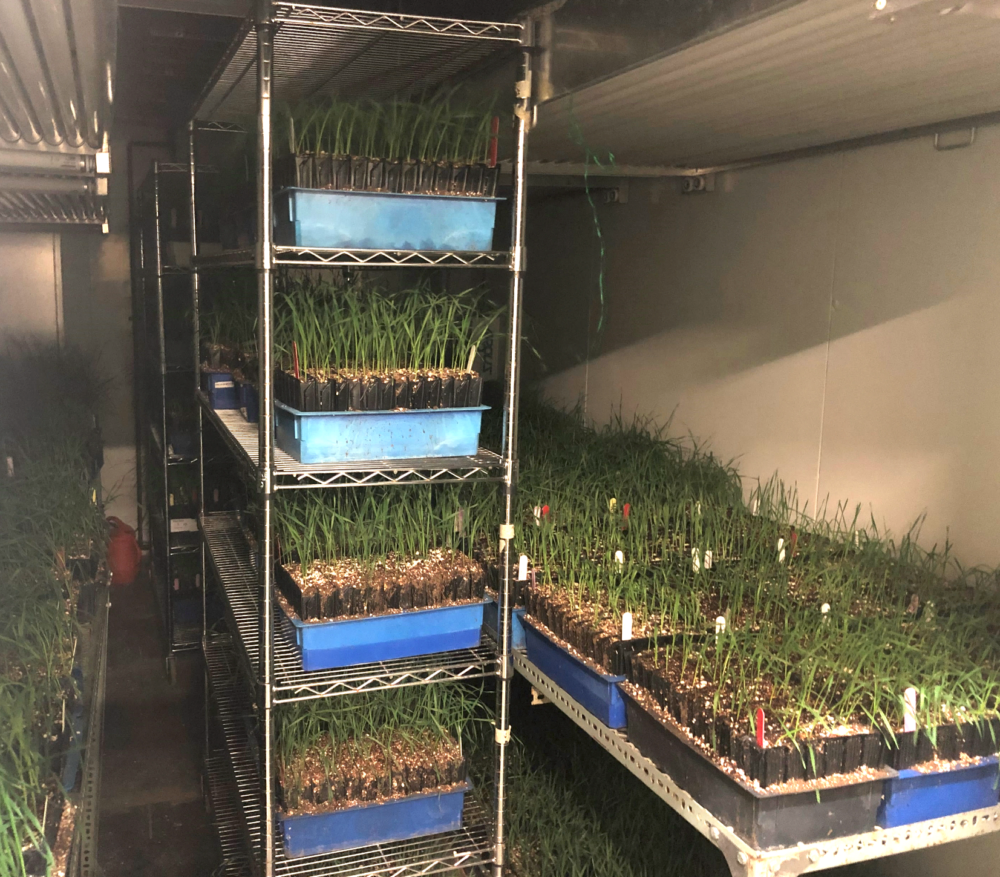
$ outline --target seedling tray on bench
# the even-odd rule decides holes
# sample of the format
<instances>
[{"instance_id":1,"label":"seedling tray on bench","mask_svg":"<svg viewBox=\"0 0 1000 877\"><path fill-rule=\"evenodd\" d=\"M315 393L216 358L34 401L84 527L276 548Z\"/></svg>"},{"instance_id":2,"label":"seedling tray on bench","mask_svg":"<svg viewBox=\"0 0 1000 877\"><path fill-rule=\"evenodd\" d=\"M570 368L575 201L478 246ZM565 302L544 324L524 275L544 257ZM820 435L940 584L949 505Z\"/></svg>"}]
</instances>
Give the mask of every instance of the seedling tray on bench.
<instances>
[{"instance_id":1,"label":"seedling tray on bench","mask_svg":"<svg viewBox=\"0 0 1000 877\"><path fill-rule=\"evenodd\" d=\"M524 616L522 621L527 659L585 709L610 728L623 728L626 724L626 711L618 683L625 681L625 676L613 676L598 671L553 641L532 622L531 618Z\"/></svg>"},{"instance_id":2,"label":"seedling tray on bench","mask_svg":"<svg viewBox=\"0 0 1000 877\"><path fill-rule=\"evenodd\" d=\"M286 188L275 196L275 240L279 245L326 248L389 250L489 251L492 247L497 202L496 198Z\"/></svg>"},{"instance_id":3,"label":"seedling tray on bench","mask_svg":"<svg viewBox=\"0 0 1000 877\"><path fill-rule=\"evenodd\" d=\"M861 833L875 829L886 780L897 775L891 768L883 768L870 779L852 782L845 776L845 784L820 788L818 799L815 787L793 792L760 790L731 776L711 761L683 734L648 711L623 687L622 692L627 714L628 740L648 758L719 819L731 826L740 837L758 849L791 846Z\"/></svg>"},{"instance_id":4,"label":"seedling tray on bench","mask_svg":"<svg viewBox=\"0 0 1000 877\"><path fill-rule=\"evenodd\" d=\"M884 800L879 810L877 824L883 828L894 828L913 823L996 806L1000 797L998 790L998 757L992 756L972 765L954 766L949 769L930 772L908 769L899 771L898 776L888 779L885 784Z\"/></svg>"},{"instance_id":5,"label":"seedling tray on bench","mask_svg":"<svg viewBox=\"0 0 1000 877\"><path fill-rule=\"evenodd\" d=\"M473 456L477 453L482 415L488 406L448 409L381 411L303 412L275 401L276 441L279 447L300 462L308 464L354 462L378 460Z\"/></svg>"},{"instance_id":6,"label":"seedling tray on bench","mask_svg":"<svg viewBox=\"0 0 1000 877\"><path fill-rule=\"evenodd\" d=\"M332 812L291 816L279 815L285 855L291 858L307 856L432 835L461 828L465 793L471 789L471 784L467 782L460 787L445 792L429 791L376 803L365 803Z\"/></svg>"}]
</instances>

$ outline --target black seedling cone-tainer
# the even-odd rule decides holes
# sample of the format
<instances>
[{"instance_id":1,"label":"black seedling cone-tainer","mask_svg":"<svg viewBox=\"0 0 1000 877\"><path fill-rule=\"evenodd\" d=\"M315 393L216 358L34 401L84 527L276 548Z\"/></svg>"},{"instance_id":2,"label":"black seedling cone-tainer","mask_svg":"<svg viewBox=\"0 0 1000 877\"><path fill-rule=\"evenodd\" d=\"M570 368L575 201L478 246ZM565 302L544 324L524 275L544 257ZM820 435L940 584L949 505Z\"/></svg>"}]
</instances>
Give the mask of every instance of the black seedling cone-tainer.
<instances>
[{"instance_id":1,"label":"black seedling cone-tainer","mask_svg":"<svg viewBox=\"0 0 1000 877\"><path fill-rule=\"evenodd\" d=\"M628 739L648 758L708 810L750 844L759 849L777 848L853 835L875 829L884 783L896 772L884 767L875 778L826 788L787 792L756 789L749 783L739 781L715 764L679 731L645 709L623 686L622 692L626 707Z\"/></svg>"}]
</instances>

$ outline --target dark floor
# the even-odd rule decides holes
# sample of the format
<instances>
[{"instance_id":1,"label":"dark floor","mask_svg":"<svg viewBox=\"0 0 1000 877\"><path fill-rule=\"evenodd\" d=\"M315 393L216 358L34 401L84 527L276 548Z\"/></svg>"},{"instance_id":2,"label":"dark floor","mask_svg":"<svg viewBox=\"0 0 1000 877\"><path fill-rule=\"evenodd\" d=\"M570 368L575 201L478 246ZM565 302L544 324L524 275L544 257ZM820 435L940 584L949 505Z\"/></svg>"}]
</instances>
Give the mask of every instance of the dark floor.
<instances>
[{"instance_id":1,"label":"dark floor","mask_svg":"<svg viewBox=\"0 0 1000 877\"><path fill-rule=\"evenodd\" d=\"M202 795L203 719L203 676L199 653L180 654L177 659L176 683L172 686L165 671L163 631L149 579L144 577L131 586L113 590L110 620L105 728L102 757L102 778L99 835L99 864L103 877L209 877L219 860L216 836Z\"/></svg>"}]
</instances>

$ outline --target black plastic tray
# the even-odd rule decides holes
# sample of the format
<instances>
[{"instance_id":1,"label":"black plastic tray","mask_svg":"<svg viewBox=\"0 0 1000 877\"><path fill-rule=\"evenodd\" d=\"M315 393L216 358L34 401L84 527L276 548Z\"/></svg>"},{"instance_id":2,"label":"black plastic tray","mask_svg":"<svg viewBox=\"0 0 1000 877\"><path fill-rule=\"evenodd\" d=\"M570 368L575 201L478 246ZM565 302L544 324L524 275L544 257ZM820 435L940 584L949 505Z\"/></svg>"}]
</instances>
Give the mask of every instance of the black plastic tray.
<instances>
[{"instance_id":1,"label":"black plastic tray","mask_svg":"<svg viewBox=\"0 0 1000 877\"><path fill-rule=\"evenodd\" d=\"M622 686L622 692L626 707L628 740L716 817L731 827L740 837L758 849L776 848L852 835L875 829L884 783L895 771L884 769L885 777L821 789L818 801L816 790L788 793L758 790L739 782L714 764L685 736L642 707Z\"/></svg>"}]
</instances>

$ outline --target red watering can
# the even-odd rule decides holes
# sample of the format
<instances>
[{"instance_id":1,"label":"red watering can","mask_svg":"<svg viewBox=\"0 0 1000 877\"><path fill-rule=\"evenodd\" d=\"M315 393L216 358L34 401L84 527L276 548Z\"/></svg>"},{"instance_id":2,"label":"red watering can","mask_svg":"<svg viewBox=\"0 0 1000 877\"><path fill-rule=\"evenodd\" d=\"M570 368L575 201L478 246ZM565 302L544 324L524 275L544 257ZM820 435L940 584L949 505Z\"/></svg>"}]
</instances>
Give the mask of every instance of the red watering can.
<instances>
[{"instance_id":1,"label":"red watering can","mask_svg":"<svg viewBox=\"0 0 1000 877\"><path fill-rule=\"evenodd\" d=\"M109 568L112 574L112 584L126 586L133 583L139 571L141 563L141 550L137 540L135 530L116 517L112 516L107 518L107 522L112 529L107 549L107 559Z\"/></svg>"}]
</instances>

